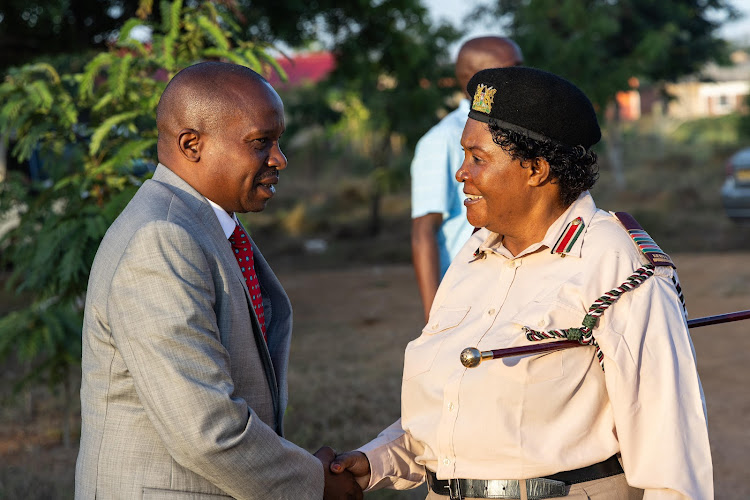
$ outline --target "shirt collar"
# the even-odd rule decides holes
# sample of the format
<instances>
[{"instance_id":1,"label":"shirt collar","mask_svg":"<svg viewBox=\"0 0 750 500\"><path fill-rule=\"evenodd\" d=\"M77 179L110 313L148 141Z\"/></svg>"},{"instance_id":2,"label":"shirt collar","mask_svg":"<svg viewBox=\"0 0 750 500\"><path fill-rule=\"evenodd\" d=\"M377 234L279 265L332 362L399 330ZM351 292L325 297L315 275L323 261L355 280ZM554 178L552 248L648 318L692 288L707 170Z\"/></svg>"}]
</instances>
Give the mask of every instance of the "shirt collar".
<instances>
[{"instance_id":1,"label":"shirt collar","mask_svg":"<svg viewBox=\"0 0 750 500\"><path fill-rule=\"evenodd\" d=\"M533 244L514 257L502 244L502 236L496 233L490 232L487 237L474 254L475 259L487 252L499 254L510 259L521 257L534 252L543 247L549 248L551 253L557 253L561 255L572 255L580 258L583 240L597 209L593 199L589 192L585 191L566 210L555 222L550 225L545 235L541 241ZM570 231L570 236L565 245L561 245L568 231ZM583 225L582 229L578 231L579 225ZM580 218L580 222L575 220ZM560 251L555 251L560 247Z\"/></svg>"},{"instance_id":2,"label":"shirt collar","mask_svg":"<svg viewBox=\"0 0 750 500\"><path fill-rule=\"evenodd\" d=\"M214 211L217 217L227 239L231 236L239 222L235 213L230 214L210 199L206 198L207 201Z\"/></svg>"}]
</instances>

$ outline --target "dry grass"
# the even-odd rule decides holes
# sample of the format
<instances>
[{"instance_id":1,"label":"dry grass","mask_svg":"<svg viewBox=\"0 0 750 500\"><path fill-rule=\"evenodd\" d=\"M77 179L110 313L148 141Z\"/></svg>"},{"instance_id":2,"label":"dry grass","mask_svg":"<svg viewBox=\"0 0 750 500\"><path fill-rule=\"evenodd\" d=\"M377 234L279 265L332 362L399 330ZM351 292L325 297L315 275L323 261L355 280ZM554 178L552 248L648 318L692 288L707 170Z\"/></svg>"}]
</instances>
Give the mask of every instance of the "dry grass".
<instances>
[{"instance_id":1,"label":"dry grass","mask_svg":"<svg viewBox=\"0 0 750 500\"><path fill-rule=\"evenodd\" d=\"M613 173L605 155L600 156L600 179L591 191L598 206L606 210L630 212L667 253L694 252L735 251L750 249L750 227L734 224L725 216L720 197L720 188L725 176L725 162L739 146L675 143L654 135L645 135L630 139L625 149L624 164L626 188L618 191L613 184Z\"/></svg>"},{"instance_id":2,"label":"dry grass","mask_svg":"<svg viewBox=\"0 0 750 500\"><path fill-rule=\"evenodd\" d=\"M80 424L78 418L74 424L75 431L72 440L75 444L69 448L63 447L63 400L61 395L44 387L38 387L18 393L13 393L11 381L17 371L17 362L4 362L0 377L0 460L0 499L59 500L72 498L75 462Z\"/></svg>"},{"instance_id":3,"label":"dry grass","mask_svg":"<svg viewBox=\"0 0 750 500\"><path fill-rule=\"evenodd\" d=\"M398 418L400 413L400 382L404 348L409 341L418 335L421 328L421 308L411 268L407 266L381 268L370 266L361 269L282 274L280 278L295 305L295 335L293 339L289 385L290 399L286 422L287 435L291 440L312 451L325 443L341 451L353 449L375 437L379 432ZM410 498L408 493L383 491L371 494L367 498Z\"/></svg>"}]
</instances>

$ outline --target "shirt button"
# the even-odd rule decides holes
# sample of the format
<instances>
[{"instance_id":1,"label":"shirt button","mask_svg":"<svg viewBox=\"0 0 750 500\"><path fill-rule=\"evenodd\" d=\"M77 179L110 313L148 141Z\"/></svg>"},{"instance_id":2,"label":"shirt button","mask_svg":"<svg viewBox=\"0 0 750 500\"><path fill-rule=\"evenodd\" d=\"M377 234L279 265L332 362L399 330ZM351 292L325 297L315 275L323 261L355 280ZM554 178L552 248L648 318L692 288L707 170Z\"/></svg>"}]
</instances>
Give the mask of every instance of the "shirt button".
<instances>
[{"instance_id":1,"label":"shirt button","mask_svg":"<svg viewBox=\"0 0 750 500\"><path fill-rule=\"evenodd\" d=\"M541 320L539 320L538 325L540 327L544 326L545 323L543 319Z\"/></svg>"},{"instance_id":2,"label":"shirt button","mask_svg":"<svg viewBox=\"0 0 750 500\"><path fill-rule=\"evenodd\" d=\"M494 308L489 310L488 311L488 315L493 315L495 314L495 310Z\"/></svg>"},{"instance_id":3,"label":"shirt button","mask_svg":"<svg viewBox=\"0 0 750 500\"><path fill-rule=\"evenodd\" d=\"M440 323L436 322L431 325L432 330L433 329L437 329L439 325L439 324Z\"/></svg>"},{"instance_id":4,"label":"shirt button","mask_svg":"<svg viewBox=\"0 0 750 500\"><path fill-rule=\"evenodd\" d=\"M448 408L451 412L454 408L454 404L451 402L450 404L449 402Z\"/></svg>"},{"instance_id":5,"label":"shirt button","mask_svg":"<svg viewBox=\"0 0 750 500\"><path fill-rule=\"evenodd\" d=\"M443 461L444 465L450 465L451 462L450 459L446 458Z\"/></svg>"}]
</instances>

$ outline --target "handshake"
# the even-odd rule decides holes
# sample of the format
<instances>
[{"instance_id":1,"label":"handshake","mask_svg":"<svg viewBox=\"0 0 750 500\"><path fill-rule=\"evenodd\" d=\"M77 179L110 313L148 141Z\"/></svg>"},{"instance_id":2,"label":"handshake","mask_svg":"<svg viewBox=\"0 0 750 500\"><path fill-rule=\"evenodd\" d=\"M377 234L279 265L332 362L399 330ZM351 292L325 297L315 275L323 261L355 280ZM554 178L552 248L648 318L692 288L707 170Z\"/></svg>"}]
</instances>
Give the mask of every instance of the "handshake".
<instances>
[{"instance_id":1,"label":"handshake","mask_svg":"<svg viewBox=\"0 0 750 500\"><path fill-rule=\"evenodd\" d=\"M363 498L363 491L369 483L370 477L370 467L368 459L362 452L354 451L338 454L330 447L324 446L314 453L323 465L325 477L324 500L358 500Z\"/></svg>"}]
</instances>

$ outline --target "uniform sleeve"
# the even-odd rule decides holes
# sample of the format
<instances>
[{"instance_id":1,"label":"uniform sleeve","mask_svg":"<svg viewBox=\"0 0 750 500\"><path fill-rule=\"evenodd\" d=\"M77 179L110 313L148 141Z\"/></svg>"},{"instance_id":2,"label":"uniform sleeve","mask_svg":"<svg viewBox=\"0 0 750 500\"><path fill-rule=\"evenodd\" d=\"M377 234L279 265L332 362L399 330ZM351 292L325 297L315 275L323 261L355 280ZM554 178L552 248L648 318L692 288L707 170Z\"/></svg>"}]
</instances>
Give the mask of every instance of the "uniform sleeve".
<instances>
[{"instance_id":1,"label":"uniform sleeve","mask_svg":"<svg viewBox=\"0 0 750 500\"><path fill-rule=\"evenodd\" d=\"M322 498L324 479L322 465L314 456L278 435L256 415L243 399L234 396L234 387L230 372L230 357L221 342L214 306L215 289L207 261L201 249L184 229L168 223L151 223L139 230L130 242L114 276L108 306L113 338L126 363L145 413L171 455L181 465L204 477L235 498L294 498L313 499Z\"/></svg>"},{"instance_id":2,"label":"uniform sleeve","mask_svg":"<svg viewBox=\"0 0 750 500\"><path fill-rule=\"evenodd\" d=\"M644 499L713 499L713 473L703 392L697 372L695 356L682 306L671 278L674 271L670 268L658 267L653 276L636 289L627 293L610 310L606 333L597 337L604 354L605 378L611 404L625 472L629 485L646 490Z\"/></svg>"},{"instance_id":3,"label":"uniform sleeve","mask_svg":"<svg viewBox=\"0 0 750 500\"><path fill-rule=\"evenodd\" d=\"M460 144L451 144L449 138L439 130L432 129L417 144L411 166L411 188L412 218L416 218L432 213L441 213L445 219L449 216L450 207L449 202L449 196L453 181L450 164L451 150L460 147Z\"/></svg>"},{"instance_id":4,"label":"uniform sleeve","mask_svg":"<svg viewBox=\"0 0 750 500\"><path fill-rule=\"evenodd\" d=\"M415 458L424 452L423 446L402 429L400 418L393 424L381 432L374 440L359 448L367 457L370 463L371 473L370 482L366 491L377 490L385 487L401 490L413 488L425 481L425 472L424 467L416 462Z\"/></svg>"}]
</instances>

